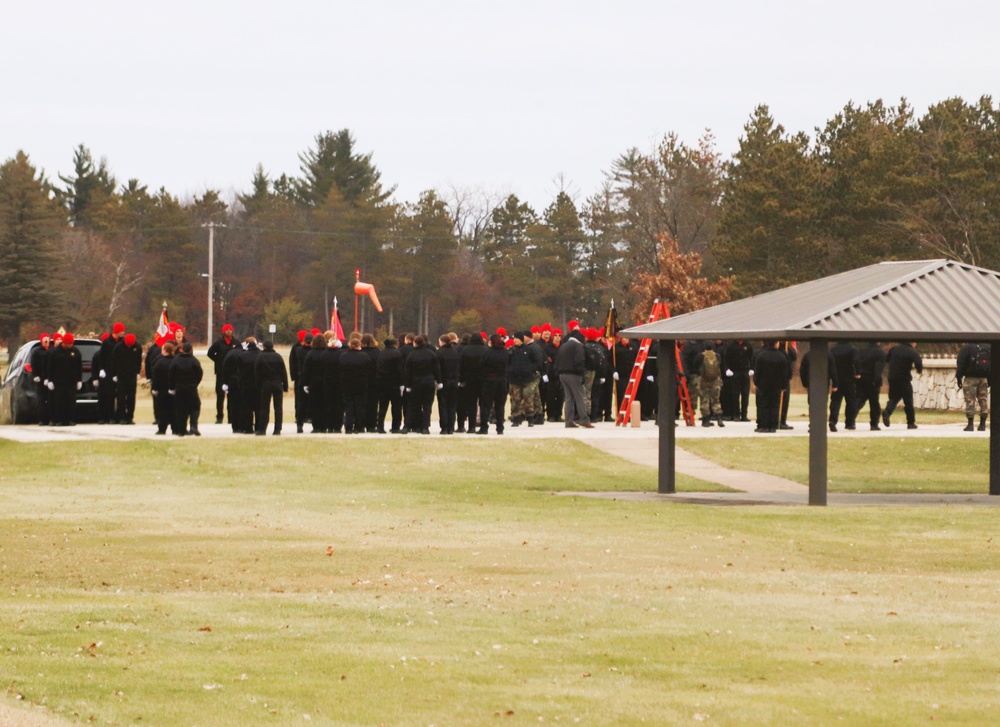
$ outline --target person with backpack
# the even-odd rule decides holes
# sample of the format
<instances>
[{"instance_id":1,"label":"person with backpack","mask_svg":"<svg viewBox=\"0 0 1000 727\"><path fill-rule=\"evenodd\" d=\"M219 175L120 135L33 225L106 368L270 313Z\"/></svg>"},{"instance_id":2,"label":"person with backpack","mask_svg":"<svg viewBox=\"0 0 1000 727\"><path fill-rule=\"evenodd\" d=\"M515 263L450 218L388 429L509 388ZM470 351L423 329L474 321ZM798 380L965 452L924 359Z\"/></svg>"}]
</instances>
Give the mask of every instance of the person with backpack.
<instances>
[{"instance_id":1,"label":"person with backpack","mask_svg":"<svg viewBox=\"0 0 1000 727\"><path fill-rule=\"evenodd\" d=\"M989 379L991 364L991 349L989 343L967 343L961 348L957 360L956 379L958 387L962 389L965 400L965 410L968 422L963 431L973 431L976 407L978 402L980 418L978 430L985 431L989 407Z\"/></svg>"},{"instance_id":2,"label":"person with backpack","mask_svg":"<svg viewBox=\"0 0 1000 727\"><path fill-rule=\"evenodd\" d=\"M722 381L721 374L721 361L715 349L715 344L711 342L706 342L703 351L695 357L693 367L699 378L700 390L702 427L714 426L713 421L723 428L721 400Z\"/></svg>"}]
</instances>

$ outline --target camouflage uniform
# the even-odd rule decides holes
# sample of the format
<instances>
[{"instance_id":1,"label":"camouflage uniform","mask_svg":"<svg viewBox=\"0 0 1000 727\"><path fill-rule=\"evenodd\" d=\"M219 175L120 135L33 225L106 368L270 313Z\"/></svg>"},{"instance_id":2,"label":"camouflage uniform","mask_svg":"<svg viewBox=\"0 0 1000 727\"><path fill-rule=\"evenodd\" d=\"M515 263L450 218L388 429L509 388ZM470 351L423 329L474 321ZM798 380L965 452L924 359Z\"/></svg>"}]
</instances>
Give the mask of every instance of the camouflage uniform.
<instances>
[{"instance_id":1,"label":"camouflage uniform","mask_svg":"<svg viewBox=\"0 0 1000 727\"><path fill-rule=\"evenodd\" d=\"M703 419L712 416L721 415L722 411L720 400L721 396L722 380L718 378L712 381L707 381L703 377L699 377L701 405L701 415Z\"/></svg>"},{"instance_id":2,"label":"camouflage uniform","mask_svg":"<svg viewBox=\"0 0 1000 727\"><path fill-rule=\"evenodd\" d=\"M962 388L965 400L965 412L967 417L974 417L976 408L977 401L981 416L987 416L989 412L989 382L987 378L971 377L964 377Z\"/></svg>"},{"instance_id":3,"label":"camouflage uniform","mask_svg":"<svg viewBox=\"0 0 1000 727\"><path fill-rule=\"evenodd\" d=\"M541 411L536 408L536 400L538 400L538 378L529 383L522 385L511 384L509 388L509 393L511 405L511 419L513 420L517 417L530 419Z\"/></svg>"}]
</instances>

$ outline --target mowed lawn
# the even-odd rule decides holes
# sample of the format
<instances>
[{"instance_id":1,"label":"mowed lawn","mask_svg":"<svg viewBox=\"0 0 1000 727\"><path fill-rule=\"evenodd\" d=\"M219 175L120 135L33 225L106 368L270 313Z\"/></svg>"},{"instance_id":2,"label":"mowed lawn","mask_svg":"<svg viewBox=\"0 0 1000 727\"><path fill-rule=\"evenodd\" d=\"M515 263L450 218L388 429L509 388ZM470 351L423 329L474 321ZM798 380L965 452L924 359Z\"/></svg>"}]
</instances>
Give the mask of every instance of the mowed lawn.
<instances>
[{"instance_id":1,"label":"mowed lawn","mask_svg":"<svg viewBox=\"0 0 1000 727\"><path fill-rule=\"evenodd\" d=\"M1000 719L999 530L993 508L825 508L713 507L561 496L556 491L656 489L656 473L569 441L442 438L285 439L24 445L0 442L0 579L0 664L8 706L46 709L72 723L170 725L327 724L346 725L729 724L990 724Z\"/></svg>"}]
</instances>

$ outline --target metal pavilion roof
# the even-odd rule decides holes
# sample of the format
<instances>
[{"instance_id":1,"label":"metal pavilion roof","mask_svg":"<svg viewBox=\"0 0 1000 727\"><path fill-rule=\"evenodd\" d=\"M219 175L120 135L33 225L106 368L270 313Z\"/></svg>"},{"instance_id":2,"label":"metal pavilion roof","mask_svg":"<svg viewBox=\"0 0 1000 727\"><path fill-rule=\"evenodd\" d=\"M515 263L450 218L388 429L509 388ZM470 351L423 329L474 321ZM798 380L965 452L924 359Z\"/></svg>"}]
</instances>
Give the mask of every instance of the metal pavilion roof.
<instances>
[{"instance_id":1,"label":"metal pavilion roof","mask_svg":"<svg viewBox=\"0 0 1000 727\"><path fill-rule=\"evenodd\" d=\"M1000 338L1000 273L949 260L924 260L881 263L660 321L626 329L625 333L638 337L660 339L781 339L800 340L823 339L898 341L987 341Z\"/></svg>"}]
</instances>

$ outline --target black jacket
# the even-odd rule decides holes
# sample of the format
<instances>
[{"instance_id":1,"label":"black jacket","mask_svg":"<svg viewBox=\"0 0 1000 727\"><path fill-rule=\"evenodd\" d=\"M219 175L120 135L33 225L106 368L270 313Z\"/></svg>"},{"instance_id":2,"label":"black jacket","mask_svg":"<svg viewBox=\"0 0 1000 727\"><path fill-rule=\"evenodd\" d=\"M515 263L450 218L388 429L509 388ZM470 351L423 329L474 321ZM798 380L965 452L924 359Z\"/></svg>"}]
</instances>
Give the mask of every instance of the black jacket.
<instances>
[{"instance_id":1,"label":"black jacket","mask_svg":"<svg viewBox=\"0 0 1000 727\"><path fill-rule=\"evenodd\" d=\"M915 369L918 374L922 373L922 359L915 349L908 344L902 343L893 347L887 354L888 374L888 382L904 383L912 380L911 370Z\"/></svg>"},{"instance_id":2,"label":"black jacket","mask_svg":"<svg viewBox=\"0 0 1000 727\"><path fill-rule=\"evenodd\" d=\"M442 377L440 362L434 350L427 346L414 348L406 358L404 365L404 381L406 386L412 387L416 380L432 377L435 382L440 382Z\"/></svg>"},{"instance_id":3,"label":"black jacket","mask_svg":"<svg viewBox=\"0 0 1000 727\"><path fill-rule=\"evenodd\" d=\"M446 385L457 385L460 374L460 355L457 349L451 344L445 344L438 349L436 353L439 361L441 373L441 381Z\"/></svg>"},{"instance_id":4,"label":"black jacket","mask_svg":"<svg viewBox=\"0 0 1000 727\"><path fill-rule=\"evenodd\" d=\"M173 358L168 374L168 384L169 390L177 391L188 389L196 389L202 380L203 372L200 362L191 354L181 354Z\"/></svg>"},{"instance_id":5,"label":"black jacket","mask_svg":"<svg viewBox=\"0 0 1000 727\"><path fill-rule=\"evenodd\" d=\"M556 372L561 375L564 374L573 374L583 376L586 371L586 354L583 343L572 337L568 337L560 346L555 361Z\"/></svg>"},{"instance_id":6,"label":"black jacket","mask_svg":"<svg viewBox=\"0 0 1000 727\"><path fill-rule=\"evenodd\" d=\"M48 356L48 379L58 387L75 387L78 382L82 381L82 360L80 351L75 345L67 349L61 344L52 348Z\"/></svg>"},{"instance_id":7,"label":"black jacket","mask_svg":"<svg viewBox=\"0 0 1000 727\"><path fill-rule=\"evenodd\" d=\"M509 351L509 357L507 373L509 382L515 385L522 386L531 383L534 379L537 369L537 365L527 347L523 345L515 345Z\"/></svg>"},{"instance_id":8,"label":"black jacket","mask_svg":"<svg viewBox=\"0 0 1000 727\"><path fill-rule=\"evenodd\" d=\"M134 381L141 371L142 363L142 350L137 342L130 347L122 340L113 348L109 376L118 377L120 383L130 380Z\"/></svg>"},{"instance_id":9,"label":"black jacket","mask_svg":"<svg viewBox=\"0 0 1000 727\"><path fill-rule=\"evenodd\" d=\"M836 369L838 384L842 387L849 387L854 386L857 377L860 373L860 359L858 351L850 344L846 342L837 342L830 350Z\"/></svg>"},{"instance_id":10,"label":"black jacket","mask_svg":"<svg viewBox=\"0 0 1000 727\"><path fill-rule=\"evenodd\" d=\"M375 366L370 356L361 349L349 349L343 349L339 356L339 372L341 386L345 388L358 388L363 384L366 388L371 369Z\"/></svg>"},{"instance_id":11,"label":"black jacket","mask_svg":"<svg viewBox=\"0 0 1000 727\"><path fill-rule=\"evenodd\" d=\"M286 367L281 355L273 350L263 350L256 358L254 366L254 375L257 386L262 388L266 385L280 384L283 391L288 391L288 379Z\"/></svg>"},{"instance_id":12,"label":"black jacket","mask_svg":"<svg viewBox=\"0 0 1000 727\"><path fill-rule=\"evenodd\" d=\"M487 348L479 343L471 343L464 347L460 355L460 380L462 383L477 382L481 380L483 376L483 365L485 360Z\"/></svg>"},{"instance_id":13,"label":"black jacket","mask_svg":"<svg viewBox=\"0 0 1000 727\"><path fill-rule=\"evenodd\" d=\"M874 342L869 342L859 353L859 360L858 364L860 376L859 385L866 387L882 388L883 380L883 375L886 359L886 352Z\"/></svg>"},{"instance_id":14,"label":"black jacket","mask_svg":"<svg viewBox=\"0 0 1000 727\"><path fill-rule=\"evenodd\" d=\"M791 374L789 358L784 352L773 348L769 348L761 351L756 358L754 373L754 383L758 390L767 394L772 394L785 389Z\"/></svg>"},{"instance_id":15,"label":"black jacket","mask_svg":"<svg viewBox=\"0 0 1000 727\"><path fill-rule=\"evenodd\" d=\"M388 346L380 351L376 366L376 380L379 385L399 387L403 385L403 357L399 349L394 346Z\"/></svg>"},{"instance_id":16,"label":"black jacket","mask_svg":"<svg viewBox=\"0 0 1000 727\"><path fill-rule=\"evenodd\" d=\"M501 378L506 378L509 358L507 350L504 348L485 347L485 353L483 359L482 375L483 379L500 377Z\"/></svg>"},{"instance_id":17,"label":"black jacket","mask_svg":"<svg viewBox=\"0 0 1000 727\"><path fill-rule=\"evenodd\" d=\"M235 339L222 337L214 342L207 351L208 358L214 362L214 375L219 378L223 371L224 359L229 352L239 346Z\"/></svg>"}]
</instances>

